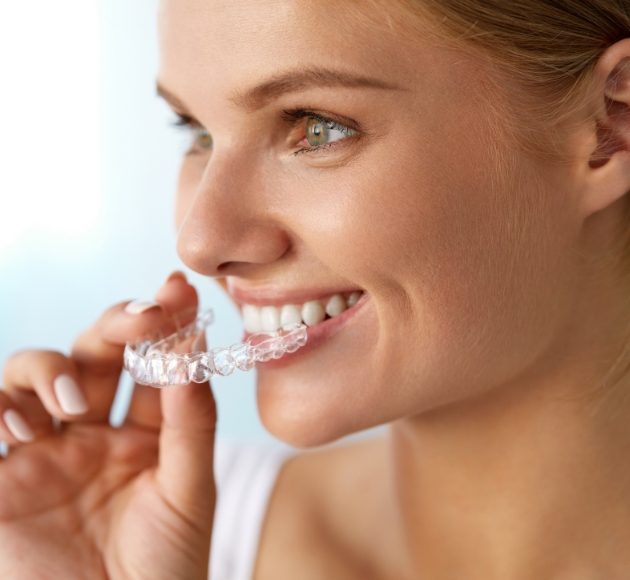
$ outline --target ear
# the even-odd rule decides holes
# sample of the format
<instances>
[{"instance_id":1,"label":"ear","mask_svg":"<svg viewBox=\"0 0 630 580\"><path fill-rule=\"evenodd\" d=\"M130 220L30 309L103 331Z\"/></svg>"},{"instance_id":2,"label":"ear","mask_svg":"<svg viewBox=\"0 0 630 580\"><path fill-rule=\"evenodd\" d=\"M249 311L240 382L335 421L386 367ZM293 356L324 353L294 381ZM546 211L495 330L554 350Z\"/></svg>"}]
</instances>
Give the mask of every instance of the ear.
<instances>
[{"instance_id":1,"label":"ear","mask_svg":"<svg viewBox=\"0 0 630 580\"><path fill-rule=\"evenodd\" d=\"M596 123L590 134L592 149L588 165L585 169L584 209L587 215L603 209L630 192L630 38L626 38L612 45L602 54L593 71L593 92L596 111Z\"/></svg>"}]
</instances>

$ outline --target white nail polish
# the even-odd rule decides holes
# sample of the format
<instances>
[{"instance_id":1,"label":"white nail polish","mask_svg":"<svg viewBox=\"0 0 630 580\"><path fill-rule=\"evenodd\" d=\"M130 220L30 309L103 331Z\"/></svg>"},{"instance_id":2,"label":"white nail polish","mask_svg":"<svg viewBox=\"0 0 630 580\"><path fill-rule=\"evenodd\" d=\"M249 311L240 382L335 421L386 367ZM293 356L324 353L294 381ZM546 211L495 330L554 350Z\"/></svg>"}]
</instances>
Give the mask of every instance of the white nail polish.
<instances>
[{"instance_id":1,"label":"white nail polish","mask_svg":"<svg viewBox=\"0 0 630 580\"><path fill-rule=\"evenodd\" d=\"M71 376L61 374L53 381L54 392L60 406L65 413L71 415L76 415L85 413L88 409L88 405L84 396L79 387Z\"/></svg>"},{"instance_id":2,"label":"white nail polish","mask_svg":"<svg viewBox=\"0 0 630 580\"><path fill-rule=\"evenodd\" d=\"M19 441L24 443L32 441L35 435L20 413L12 409L7 409L3 415L3 419L6 426L13 436Z\"/></svg>"},{"instance_id":3,"label":"white nail polish","mask_svg":"<svg viewBox=\"0 0 630 580\"><path fill-rule=\"evenodd\" d=\"M149 309L159 305L158 303L153 301L147 300L135 300L129 303L128 303L124 310L130 314L139 314Z\"/></svg>"}]
</instances>

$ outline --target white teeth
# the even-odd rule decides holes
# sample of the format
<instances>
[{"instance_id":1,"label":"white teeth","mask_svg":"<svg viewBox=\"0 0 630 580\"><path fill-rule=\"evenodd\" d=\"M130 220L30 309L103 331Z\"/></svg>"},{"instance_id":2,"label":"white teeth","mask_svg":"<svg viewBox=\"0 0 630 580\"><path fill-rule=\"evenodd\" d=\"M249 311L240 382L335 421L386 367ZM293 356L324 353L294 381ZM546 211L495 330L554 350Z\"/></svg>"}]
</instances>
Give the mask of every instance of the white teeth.
<instances>
[{"instance_id":1,"label":"white teeth","mask_svg":"<svg viewBox=\"0 0 630 580\"><path fill-rule=\"evenodd\" d=\"M277 330L280 326L280 312L278 308L274 306L264 306L260 308L260 315L261 321L262 331L267 332L273 332Z\"/></svg>"},{"instance_id":2,"label":"white teeth","mask_svg":"<svg viewBox=\"0 0 630 580\"><path fill-rule=\"evenodd\" d=\"M325 308L325 312L331 317L335 316L342 313L346 308L346 303L343 297L339 294L334 294L328 301Z\"/></svg>"},{"instance_id":3,"label":"white teeth","mask_svg":"<svg viewBox=\"0 0 630 580\"><path fill-rule=\"evenodd\" d=\"M302 323L301 310L297 305L290 304L282 307L280 315L280 323L282 327L292 324L298 323Z\"/></svg>"},{"instance_id":4,"label":"white teeth","mask_svg":"<svg viewBox=\"0 0 630 580\"><path fill-rule=\"evenodd\" d=\"M355 291L350 294L347 299L341 294L336 294L323 301L316 300L308 301L302 305L290 304L279 306L264 306L260 307L243 303L242 312L245 330L250 333L265 332L274 332L282 328L298 323L305 323L308 327L313 326L325 320L327 314L330 318L337 316L358 302L363 292Z\"/></svg>"},{"instance_id":5,"label":"white teeth","mask_svg":"<svg viewBox=\"0 0 630 580\"><path fill-rule=\"evenodd\" d=\"M260 332L262 328L260 316L260 308L253 305L245 304L242 308L242 312L245 330L251 333L255 333Z\"/></svg>"},{"instance_id":6,"label":"white teeth","mask_svg":"<svg viewBox=\"0 0 630 580\"><path fill-rule=\"evenodd\" d=\"M347 303L347 307L349 308L355 305L358 301L362 294L362 292L352 292L348 298Z\"/></svg>"},{"instance_id":7,"label":"white teeth","mask_svg":"<svg viewBox=\"0 0 630 580\"><path fill-rule=\"evenodd\" d=\"M326 315L325 311L322 305L319 301L315 300L304 303L302 307L301 315L304 322L308 327L313 326L324 320Z\"/></svg>"}]
</instances>

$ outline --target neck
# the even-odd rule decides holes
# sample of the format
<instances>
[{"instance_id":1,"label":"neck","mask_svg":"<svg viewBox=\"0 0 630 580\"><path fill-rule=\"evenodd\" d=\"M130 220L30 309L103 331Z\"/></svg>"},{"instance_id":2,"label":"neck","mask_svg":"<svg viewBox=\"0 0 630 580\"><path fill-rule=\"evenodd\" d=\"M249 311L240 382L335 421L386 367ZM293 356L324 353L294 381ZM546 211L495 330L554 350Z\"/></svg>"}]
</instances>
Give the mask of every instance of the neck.
<instances>
[{"instance_id":1,"label":"neck","mask_svg":"<svg viewBox=\"0 0 630 580\"><path fill-rule=\"evenodd\" d=\"M397 519L415 570L411 577L485 579L577 578L590 577L623 578L630 569L630 436L630 396L626 397L630 382L596 398L582 395L589 382L584 368L558 368L541 376L524 378L464 404L450 405L393 424L390 431L390 457L393 467L393 489L398 508Z\"/></svg>"}]
</instances>

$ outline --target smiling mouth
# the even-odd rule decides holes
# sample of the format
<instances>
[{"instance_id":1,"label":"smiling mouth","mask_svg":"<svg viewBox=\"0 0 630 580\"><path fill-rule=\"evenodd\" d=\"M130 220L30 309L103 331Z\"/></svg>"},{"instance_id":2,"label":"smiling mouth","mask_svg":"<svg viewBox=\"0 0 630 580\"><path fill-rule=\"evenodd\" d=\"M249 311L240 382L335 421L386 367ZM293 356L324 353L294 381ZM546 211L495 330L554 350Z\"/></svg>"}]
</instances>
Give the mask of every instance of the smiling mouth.
<instances>
[{"instance_id":1,"label":"smiling mouth","mask_svg":"<svg viewBox=\"0 0 630 580\"><path fill-rule=\"evenodd\" d=\"M320 299L307 301L301 304L297 303L278 305L258 305L242 303L241 310L246 333L267 332L273 332L297 323L303 323L309 328L314 327L324 322L341 316L360 301L365 292L360 290L338 293Z\"/></svg>"},{"instance_id":2,"label":"smiling mouth","mask_svg":"<svg viewBox=\"0 0 630 580\"><path fill-rule=\"evenodd\" d=\"M339 332L344 328L364 309L364 305L369 301L369 295L365 292L360 292L356 302L352 299L342 312L331 317L327 317L318 322L307 327L307 339L306 344L294 352L288 352L278 359L272 359L261 363L257 363L257 367L265 368L280 368L289 364L298 358L303 356ZM245 341L254 333L245 330L242 340Z\"/></svg>"}]
</instances>

